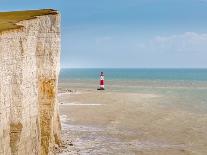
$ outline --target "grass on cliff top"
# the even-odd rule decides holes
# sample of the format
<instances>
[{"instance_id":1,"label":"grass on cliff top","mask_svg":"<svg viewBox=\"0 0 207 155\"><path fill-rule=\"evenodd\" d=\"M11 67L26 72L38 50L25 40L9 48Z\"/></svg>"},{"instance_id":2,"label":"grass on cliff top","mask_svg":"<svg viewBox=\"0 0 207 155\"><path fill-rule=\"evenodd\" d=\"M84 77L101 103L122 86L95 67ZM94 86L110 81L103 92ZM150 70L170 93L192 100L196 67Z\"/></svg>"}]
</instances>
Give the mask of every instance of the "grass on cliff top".
<instances>
[{"instance_id":1,"label":"grass on cliff top","mask_svg":"<svg viewBox=\"0 0 207 155\"><path fill-rule=\"evenodd\" d=\"M48 15L52 14L57 14L57 12L56 10L48 9L43 9L41 10L33 10L21 11L5 12L0 12L0 32L8 30L21 28L22 26L15 24L23 20L27 20L35 18L37 16Z\"/></svg>"}]
</instances>

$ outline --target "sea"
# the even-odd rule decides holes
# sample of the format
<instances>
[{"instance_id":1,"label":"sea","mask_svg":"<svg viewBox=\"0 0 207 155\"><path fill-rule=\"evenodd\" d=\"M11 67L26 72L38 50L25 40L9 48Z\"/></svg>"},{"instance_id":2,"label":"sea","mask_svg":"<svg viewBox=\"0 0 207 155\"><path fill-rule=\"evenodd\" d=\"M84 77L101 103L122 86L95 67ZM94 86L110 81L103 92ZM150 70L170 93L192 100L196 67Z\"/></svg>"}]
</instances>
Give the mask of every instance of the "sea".
<instances>
[{"instance_id":1,"label":"sea","mask_svg":"<svg viewBox=\"0 0 207 155\"><path fill-rule=\"evenodd\" d=\"M160 104L170 106L174 106L185 109L189 111L201 113L207 113L207 69L150 69L118 68L108 68L74 69L65 68L60 71L59 83L60 87L66 87L70 89L74 89L79 90L79 89L92 90L96 90L99 85L99 78L100 72L104 72L105 78L105 91L115 92L138 93L145 93L156 94L164 98L160 100Z\"/></svg>"}]
</instances>

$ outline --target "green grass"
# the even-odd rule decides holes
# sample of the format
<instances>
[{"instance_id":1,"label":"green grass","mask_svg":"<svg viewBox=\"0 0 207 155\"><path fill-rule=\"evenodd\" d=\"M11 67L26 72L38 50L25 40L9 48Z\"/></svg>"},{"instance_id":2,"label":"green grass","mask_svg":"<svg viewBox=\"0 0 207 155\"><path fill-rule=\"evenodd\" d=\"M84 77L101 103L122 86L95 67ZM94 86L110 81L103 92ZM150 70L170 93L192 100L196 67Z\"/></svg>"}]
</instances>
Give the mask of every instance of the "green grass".
<instances>
[{"instance_id":1,"label":"green grass","mask_svg":"<svg viewBox=\"0 0 207 155\"><path fill-rule=\"evenodd\" d=\"M0 32L6 31L8 30L21 28L22 26L15 24L23 20L27 20L31 19L36 18L36 16L48 15L53 14L57 14L57 12L56 10L48 9L43 9L41 10L33 10L21 11L5 12L0 12Z\"/></svg>"}]
</instances>

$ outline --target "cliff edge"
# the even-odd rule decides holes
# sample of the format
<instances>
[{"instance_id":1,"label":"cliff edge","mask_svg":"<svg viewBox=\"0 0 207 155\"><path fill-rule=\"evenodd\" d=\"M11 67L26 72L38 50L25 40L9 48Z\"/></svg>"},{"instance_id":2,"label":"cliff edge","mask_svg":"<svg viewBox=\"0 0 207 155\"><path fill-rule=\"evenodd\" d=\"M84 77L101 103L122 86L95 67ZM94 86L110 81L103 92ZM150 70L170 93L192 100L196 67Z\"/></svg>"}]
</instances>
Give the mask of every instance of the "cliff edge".
<instances>
[{"instance_id":1,"label":"cliff edge","mask_svg":"<svg viewBox=\"0 0 207 155\"><path fill-rule=\"evenodd\" d=\"M12 12L1 12L0 15L0 155L40 155L54 154L54 146L61 143L60 134L61 128L60 124L57 97L57 87L59 70L60 56L60 16L57 11L49 9L43 10L20 11Z\"/></svg>"}]
</instances>

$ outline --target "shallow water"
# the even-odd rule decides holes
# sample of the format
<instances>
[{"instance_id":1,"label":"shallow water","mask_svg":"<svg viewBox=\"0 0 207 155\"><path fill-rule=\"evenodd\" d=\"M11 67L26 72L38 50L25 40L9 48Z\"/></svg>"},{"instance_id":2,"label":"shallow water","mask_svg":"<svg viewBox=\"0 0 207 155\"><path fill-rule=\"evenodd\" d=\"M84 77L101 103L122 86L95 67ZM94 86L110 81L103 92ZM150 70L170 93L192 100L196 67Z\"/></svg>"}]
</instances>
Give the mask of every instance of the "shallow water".
<instances>
[{"instance_id":1,"label":"shallow water","mask_svg":"<svg viewBox=\"0 0 207 155\"><path fill-rule=\"evenodd\" d=\"M206 147L207 143L207 139L205 135L207 134L207 117L206 113L195 110L190 106L183 106L184 101L182 95L180 100L176 97L177 100L166 95L157 93L153 94L120 92L108 91L101 92L90 90L80 90L79 94L73 93L61 95L59 99L61 103L60 110L61 114L66 116L62 118L63 126L63 130L68 131L75 146L79 151L80 154L115 154L118 150L120 154L166 154L171 155L194 154L194 152L198 154L205 155L207 151ZM168 100L174 102L183 101L182 105L170 104ZM100 106L95 106L92 104L100 104ZM71 102L72 105L68 106Z\"/></svg>"},{"instance_id":2,"label":"shallow water","mask_svg":"<svg viewBox=\"0 0 207 155\"><path fill-rule=\"evenodd\" d=\"M98 70L83 71L87 76L84 77L80 72L81 70L70 71L73 76L66 76L59 81L59 89L61 93L59 97L59 101L64 104L60 108L61 114L67 115L67 121L63 124L64 129L69 131L73 138L74 145L79 149L80 154L148 154L171 155L194 154L203 155L207 154L207 148L206 150L207 141L206 137L207 133L207 74L207 70L182 70L164 71L157 73L155 69L153 73L146 71L137 72L134 76L132 71L124 71L131 74L128 77L124 74L119 74L118 70L109 73L110 77L105 81L106 90L102 92L95 91L98 85L98 79L94 79L94 75ZM64 93L68 89L74 90L70 93ZM126 77L120 79L121 75ZM177 74L172 76L173 72Z\"/></svg>"},{"instance_id":3,"label":"shallow water","mask_svg":"<svg viewBox=\"0 0 207 155\"><path fill-rule=\"evenodd\" d=\"M170 105L175 105L184 108L184 107L190 110L205 113L207 112L207 82L203 81L145 81L137 81L139 80L133 81L123 81L114 80L110 81L106 81L105 87L107 91L133 93L147 93L156 94L164 96L164 99L159 101L161 103L159 104ZM64 80L59 84L62 89L67 88L77 90L96 90L96 89L98 85L97 81L91 80L86 81L84 80Z\"/></svg>"},{"instance_id":4,"label":"shallow water","mask_svg":"<svg viewBox=\"0 0 207 155\"><path fill-rule=\"evenodd\" d=\"M113 129L101 128L100 128L89 126L69 125L64 123L63 126L64 130L70 130L70 134L71 134L75 137L73 141L73 143L79 151L78 151L81 155L86 154L115 154L113 153L120 154L134 154L135 150L139 151L148 150L170 149L176 149L181 150L186 148L186 145L182 144L173 144L156 141L141 141L137 140L129 141L124 141L117 137L112 137L105 132L109 131L107 132L112 132ZM114 131L117 134L123 134L127 136L128 133L129 135L134 134L126 131L125 131ZM119 153L115 152L118 151Z\"/></svg>"}]
</instances>

